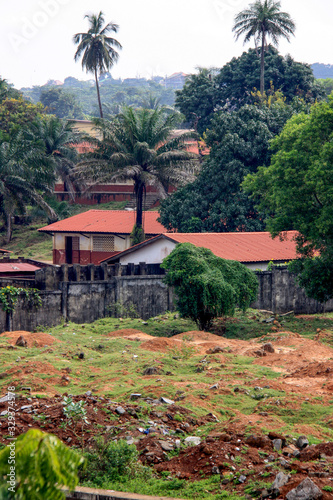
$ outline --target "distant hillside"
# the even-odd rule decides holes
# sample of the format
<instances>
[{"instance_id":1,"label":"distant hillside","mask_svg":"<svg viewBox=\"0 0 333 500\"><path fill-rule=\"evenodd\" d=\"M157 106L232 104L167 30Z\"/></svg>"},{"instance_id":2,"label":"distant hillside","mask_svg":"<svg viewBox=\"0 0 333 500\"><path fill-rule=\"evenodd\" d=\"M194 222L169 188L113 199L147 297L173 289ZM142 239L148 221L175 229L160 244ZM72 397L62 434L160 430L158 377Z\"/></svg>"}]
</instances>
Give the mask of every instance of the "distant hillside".
<instances>
[{"instance_id":1,"label":"distant hillside","mask_svg":"<svg viewBox=\"0 0 333 500\"><path fill-rule=\"evenodd\" d=\"M311 65L314 75L316 79L320 79L333 78L333 65L331 64L330 64L315 63Z\"/></svg>"}]
</instances>

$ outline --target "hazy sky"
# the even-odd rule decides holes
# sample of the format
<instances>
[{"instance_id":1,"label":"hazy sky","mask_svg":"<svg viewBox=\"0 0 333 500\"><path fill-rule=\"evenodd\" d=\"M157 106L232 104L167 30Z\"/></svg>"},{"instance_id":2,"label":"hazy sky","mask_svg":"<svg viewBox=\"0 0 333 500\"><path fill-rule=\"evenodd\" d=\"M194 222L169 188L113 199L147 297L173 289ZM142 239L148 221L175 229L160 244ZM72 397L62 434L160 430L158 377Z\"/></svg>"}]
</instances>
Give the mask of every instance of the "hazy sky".
<instances>
[{"instance_id":1,"label":"hazy sky","mask_svg":"<svg viewBox=\"0 0 333 500\"><path fill-rule=\"evenodd\" d=\"M1 11L0 26L0 76L7 79L17 87L45 84L48 79L64 80L67 75L82 79L93 78L82 71L80 63L74 63L73 57L75 49L72 39L73 33L86 31L88 25L83 15L104 11L106 21L113 21L121 26L116 37L123 46L118 64L112 69L113 77L147 77L170 74L180 71L187 73L194 72L196 67L221 67L234 56L238 56L254 43L243 46L242 41L235 42L232 32L233 18L241 10L249 5L250 0L40 0L0 0ZM320 62L333 65L333 0L281 0L282 10L289 12L297 25L296 37L289 43L281 40L279 49L282 54L290 53L296 60L309 63Z\"/></svg>"}]
</instances>

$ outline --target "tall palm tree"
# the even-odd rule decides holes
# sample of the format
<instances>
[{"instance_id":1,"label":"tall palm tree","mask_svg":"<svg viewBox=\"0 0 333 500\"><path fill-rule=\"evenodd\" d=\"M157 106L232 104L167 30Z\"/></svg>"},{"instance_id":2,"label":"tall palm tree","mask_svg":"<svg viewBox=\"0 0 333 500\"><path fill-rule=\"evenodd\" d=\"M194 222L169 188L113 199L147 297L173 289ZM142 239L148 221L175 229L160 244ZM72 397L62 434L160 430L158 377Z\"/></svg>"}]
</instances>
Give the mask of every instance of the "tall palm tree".
<instances>
[{"instance_id":1,"label":"tall palm tree","mask_svg":"<svg viewBox=\"0 0 333 500\"><path fill-rule=\"evenodd\" d=\"M74 146L82 140L82 135L74 130L72 123L58 118L52 115L46 115L32 123L30 130L34 139L40 140L44 146L46 154L53 168L57 178L61 179L72 200L75 201L75 192L81 188L76 182L74 174L74 168L78 159L78 155Z\"/></svg>"},{"instance_id":2,"label":"tall palm tree","mask_svg":"<svg viewBox=\"0 0 333 500\"><path fill-rule=\"evenodd\" d=\"M250 4L249 8L242 11L235 17L235 21L233 29L236 35L236 41L241 35L245 35L244 44L254 37L256 49L261 42L261 49L260 53L261 61L260 92L263 94L265 87L264 71L265 67L264 55L267 48L267 38L270 38L277 47L280 36L290 41L290 35L294 35L296 25L287 12L280 12L281 2L273 0L256 0L254 3Z\"/></svg>"},{"instance_id":3,"label":"tall palm tree","mask_svg":"<svg viewBox=\"0 0 333 500\"><path fill-rule=\"evenodd\" d=\"M45 155L44 149L41 143L26 140L22 130L11 137L9 142L3 141L0 142L0 211L4 220L5 226L7 231L6 238L7 243L10 242L12 234L12 218L16 210L22 213L27 204L35 204L47 211L51 219L56 220L57 216L53 209L44 200L41 192L50 191L53 179L53 173L49 163Z\"/></svg>"},{"instance_id":4,"label":"tall palm tree","mask_svg":"<svg viewBox=\"0 0 333 500\"><path fill-rule=\"evenodd\" d=\"M84 16L88 19L89 25L89 30L85 33L78 33L74 35L73 40L76 45L78 45L74 58L76 62L82 55L82 68L89 72L94 73L95 77L98 100L100 113L100 117L103 118L103 112L101 103L98 79L98 75L110 70L119 57L119 53L114 49L122 49L121 44L114 38L107 36L112 32L117 33L119 26L112 22L103 27L104 21L104 16L102 12L97 15L93 14Z\"/></svg>"},{"instance_id":5,"label":"tall palm tree","mask_svg":"<svg viewBox=\"0 0 333 500\"><path fill-rule=\"evenodd\" d=\"M158 190L161 198L167 197L169 185L180 185L194 178L193 170L197 164L197 155L187 152L185 142L191 134L186 133L173 137L172 132L180 121L179 113L166 114L164 108L160 107L154 110L143 108L135 109L127 107L111 121L95 119L95 125L104 139L90 139L96 143L97 149L76 166L79 177L88 179L91 185L103 182L112 182L129 179L134 181L134 191L136 198L136 229L142 233L144 200L147 185L154 185Z\"/></svg>"}]
</instances>

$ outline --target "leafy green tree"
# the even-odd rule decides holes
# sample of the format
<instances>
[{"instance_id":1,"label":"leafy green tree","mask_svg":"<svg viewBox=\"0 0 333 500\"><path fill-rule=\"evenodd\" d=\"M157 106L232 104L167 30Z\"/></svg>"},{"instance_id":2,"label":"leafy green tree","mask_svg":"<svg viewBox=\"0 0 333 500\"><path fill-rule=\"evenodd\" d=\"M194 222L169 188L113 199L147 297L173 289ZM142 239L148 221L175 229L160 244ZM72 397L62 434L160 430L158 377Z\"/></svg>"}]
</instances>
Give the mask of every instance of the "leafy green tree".
<instances>
[{"instance_id":1,"label":"leafy green tree","mask_svg":"<svg viewBox=\"0 0 333 500\"><path fill-rule=\"evenodd\" d=\"M95 124L103 139L94 139L97 149L92 153L77 166L77 173L80 179L88 179L90 183L112 182L122 179L129 179L134 181L134 191L136 198L136 226L134 230L136 243L142 237L144 198L147 185L155 185L159 191L161 197L167 197L169 185L179 185L192 178L191 170L196 164L196 155L187 152L185 142L189 135L185 133L177 137L172 137L171 133L181 119L180 113L165 114L163 107L152 110L141 108L137 110L128 107L112 121L95 119Z\"/></svg>"},{"instance_id":2,"label":"leafy green tree","mask_svg":"<svg viewBox=\"0 0 333 500\"><path fill-rule=\"evenodd\" d=\"M17 99L18 98L22 95L20 91L16 90L12 85L8 83L6 79L2 79L0 76L0 103L6 98L13 98Z\"/></svg>"},{"instance_id":3,"label":"leafy green tree","mask_svg":"<svg viewBox=\"0 0 333 500\"><path fill-rule=\"evenodd\" d=\"M329 96L333 91L333 78L328 78L324 79L321 79L317 80L317 81L319 85L323 90L326 96Z\"/></svg>"},{"instance_id":4,"label":"leafy green tree","mask_svg":"<svg viewBox=\"0 0 333 500\"><path fill-rule=\"evenodd\" d=\"M256 48L261 44L260 57L260 91L263 95L265 88L265 53L267 46L267 39L270 37L274 44L278 46L279 38L283 37L290 41L290 35L294 35L296 27L294 22L291 18L289 14L280 10L281 2L274 0L256 0L254 3L250 4L249 8L242 11L236 15L233 29L237 40L240 36L244 36L244 44L254 38Z\"/></svg>"},{"instance_id":5,"label":"leafy green tree","mask_svg":"<svg viewBox=\"0 0 333 500\"><path fill-rule=\"evenodd\" d=\"M81 107L78 103L73 93L66 91L61 88L57 87L53 87L49 88L43 88L40 95L40 102L46 107L47 113L56 115L58 118L62 119L66 118L67 119L73 118L80 119L84 118Z\"/></svg>"},{"instance_id":6,"label":"leafy green tree","mask_svg":"<svg viewBox=\"0 0 333 500\"><path fill-rule=\"evenodd\" d=\"M19 436L15 442L15 462L11 461L10 454L11 450L9 446L0 451L0 478L7 483L0 490L1 499L13 498L17 500L43 500L47 499L58 500L65 499L65 495L60 488L67 487L73 491L78 483L78 467L84 463L84 458L80 456L61 442L56 436L45 433L37 429L31 429L27 432ZM11 463L15 463L15 482L7 484ZM8 485L11 489L8 492Z\"/></svg>"},{"instance_id":7,"label":"leafy green tree","mask_svg":"<svg viewBox=\"0 0 333 500\"><path fill-rule=\"evenodd\" d=\"M301 284L306 287L307 294L323 302L333 295L333 214L333 95L329 101L314 105L308 115L302 113L291 118L287 123L280 135L272 141L273 156L269 166L259 168L258 172L247 176L244 182L244 188L257 203L259 210L269 211L275 215L267 219L267 227L273 237L287 230L293 229L298 231L297 248L302 259L292 267L299 275Z\"/></svg>"},{"instance_id":8,"label":"leafy green tree","mask_svg":"<svg viewBox=\"0 0 333 500\"><path fill-rule=\"evenodd\" d=\"M114 38L107 36L112 32L117 33L119 26L111 22L103 27L104 21L104 16L102 12L97 15L93 14L84 16L88 19L89 24L89 28L88 32L75 34L73 38L74 43L78 46L74 57L75 61L82 57L82 67L88 72L94 73L98 98L100 117L103 118L103 113L99 88L98 75L105 72L110 69L119 58L118 50L122 48L121 44Z\"/></svg>"},{"instance_id":9,"label":"leafy green tree","mask_svg":"<svg viewBox=\"0 0 333 500\"><path fill-rule=\"evenodd\" d=\"M40 141L43 145L45 154L48 159L50 168L54 169L55 179L60 178L64 184L65 189L70 195L74 202L75 197L75 192L81 189L76 181L74 173L74 168L78 160L78 155L74 146L79 143L82 138L81 134L75 131L72 123L58 118L54 116L44 116L36 120L32 123L30 128L31 136L34 140Z\"/></svg>"},{"instance_id":10,"label":"leafy green tree","mask_svg":"<svg viewBox=\"0 0 333 500\"><path fill-rule=\"evenodd\" d=\"M281 91L285 97L287 103L291 103L295 97L301 98L307 102L313 103L324 95L320 85L315 81L311 67L309 65L297 62L289 55L282 57L275 48L269 45L266 51L265 62L265 68L266 80L270 82L270 87L277 91ZM260 69L257 63L257 57L255 49L250 49L237 58L234 58L224 66L216 77L215 83L217 95L216 100L221 106L227 104L228 108L237 109L245 104L253 104L253 99L252 92L259 88L260 78ZM266 93L269 93L270 89L266 89Z\"/></svg>"},{"instance_id":11,"label":"leafy green tree","mask_svg":"<svg viewBox=\"0 0 333 500\"><path fill-rule=\"evenodd\" d=\"M214 80L213 71L208 69L199 68L199 73L188 77L182 90L176 91L176 107L184 114L186 121L192 125L197 121L197 131L201 134L208 128L211 119L213 115L217 99L216 85Z\"/></svg>"},{"instance_id":12,"label":"leafy green tree","mask_svg":"<svg viewBox=\"0 0 333 500\"><path fill-rule=\"evenodd\" d=\"M269 142L275 135L281 131L283 126L293 113L293 108L280 101L269 107L245 106L238 110L233 112L224 111L216 113L206 137L207 144L210 148L210 154L203 164L202 169L195 181L174 193L166 199L161 202L160 219L163 225L169 229L177 229L182 232L219 232L242 231L261 231L264 227L264 215L256 210L253 202L246 193L242 191L241 184L246 174L256 172L258 167L264 164L268 165L270 159Z\"/></svg>"},{"instance_id":13,"label":"leafy green tree","mask_svg":"<svg viewBox=\"0 0 333 500\"><path fill-rule=\"evenodd\" d=\"M10 140L10 136L14 135L24 127L30 125L32 121L38 117L41 117L44 109L41 103L37 104L34 104L28 101L21 96L17 98L5 98L0 104L0 140Z\"/></svg>"},{"instance_id":14,"label":"leafy green tree","mask_svg":"<svg viewBox=\"0 0 333 500\"><path fill-rule=\"evenodd\" d=\"M41 194L49 191L54 182L54 171L47 157L42 143L28 140L22 131L11 135L10 141L0 141L0 209L6 228L6 239L7 243L11 240L12 234L12 218L16 210L23 213L27 204L32 204L41 207L46 210L52 220L56 220L57 217L54 211L46 202Z\"/></svg>"},{"instance_id":15,"label":"leafy green tree","mask_svg":"<svg viewBox=\"0 0 333 500\"><path fill-rule=\"evenodd\" d=\"M255 274L239 262L222 259L214 255L210 250L195 246L189 243L185 243L176 246L169 256L163 260L162 267L167 270L166 281L168 285L175 287L177 298L177 306L182 316L193 319L201 330L209 329L214 318L234 314L236 306L245 310L256 297L258 284Z\"/></svg>"},{"instance_id":16,"label":"leafy green tree","mask_svg":"<svg viewBox=\"0 0 333 500\"><path fill-rule=\"evenodd\" d=\"M260 68L258 64L258 58L255 49L250 49L239 57L234 58L219 70L200 70L199 75L190 75L182 90L176 92L176 105L186 118L187 122L193 124L196 117L198 118L198 133L203 134L210 124L215 112L224 109L230 111L236 110L247 104L253 104L256 100L253 95L260 86ZM308 103L312 103L324 97L325 93L319 82L315 80L312 70L309 65L297 62L289 55L282 57L275 48L269 45L266 51L265 60L265 70L266 78L270 83L270 88L265 90L267 95L278 91L282 92L288 105L296 98L301 99Z\"/></svg>"}]
</instances>

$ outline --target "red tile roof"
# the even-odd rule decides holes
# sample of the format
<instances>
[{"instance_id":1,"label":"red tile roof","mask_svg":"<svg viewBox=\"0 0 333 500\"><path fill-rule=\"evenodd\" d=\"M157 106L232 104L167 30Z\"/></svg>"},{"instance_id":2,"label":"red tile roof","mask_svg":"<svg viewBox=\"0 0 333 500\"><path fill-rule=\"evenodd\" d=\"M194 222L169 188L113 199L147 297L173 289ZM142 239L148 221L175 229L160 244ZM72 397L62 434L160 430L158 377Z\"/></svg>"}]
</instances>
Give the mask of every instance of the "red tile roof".
<instances>
[{"instance_id":1,"label":"red tile roof","mask_svg":"<svg viewBox=\"0 0 333 500\"><path fill-rule=\"evenodd\" d=\"M135 223L136 215L136 211L117 210L119 211L103 210L91 210L54 223L40 229L38 231L69 233L103 233L130 234ZM159 214L158 212L144 212L143 217L145 234L159 234L165 231L165 227L157 221Z\"/></svg>"},{"instance_id":2,"label":"red tile roof","mask_svg":"<svg viewBox=\"0 0 333 500\"><path fill-rule=\"evenodd\" d=\"M296 244L293 240L297 233L296 231L290 231L285 233L287 238L282 241L277 237L273 240L269 232L245 232L223 233L176 233L164 235L179 243L188 242L192 244L210 249L216 256L226 259L242 262L282 261L286 260L291 260L296 258Z\"/></svg>"},{"instance_id":3,"label":"red tile roof","mask_svg":"<svg viewBox=\"0 0 333 500\"><path fill-rule=\"evenodd\" d=\"M113 259L104 259L104 261L114 261L124 255L126 255L161 238L166 238L177 243L191 243L198 247L203 247L209 249L217 256L225 259L248 263L252 262L283 261L293 260L297 257L296 250L296 244L293 238L297 235L296 231L284 232L284 239L282 242L278 237L273 240L269 232L245 232L223 233L164 233L147 240L113 256Z\"/></svg>"}]
</instances>

